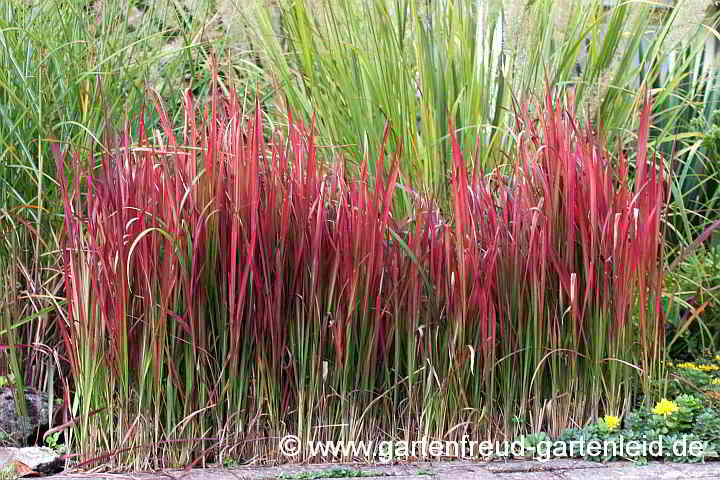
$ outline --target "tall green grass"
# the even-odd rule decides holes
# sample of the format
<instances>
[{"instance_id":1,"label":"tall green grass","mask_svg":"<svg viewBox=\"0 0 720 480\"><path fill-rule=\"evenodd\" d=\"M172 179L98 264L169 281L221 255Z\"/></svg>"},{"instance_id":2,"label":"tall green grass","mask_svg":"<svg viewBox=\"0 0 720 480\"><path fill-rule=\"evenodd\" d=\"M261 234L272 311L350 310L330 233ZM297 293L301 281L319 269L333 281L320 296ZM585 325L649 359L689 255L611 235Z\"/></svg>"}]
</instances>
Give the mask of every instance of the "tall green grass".
<instances>
[{"instance_id":1,"label":"tall green grass","mask_svg":"<svg viewBox=\"0 0 720 480\"><path fill-rule=\"evenodd\" d=\"M476 150L472 167L484 171L507 163L506 152L514 146L509 130L512 126L512 96L542 95L547 81L559 89L574 88L576 105L596 129L623 137L636 126L632 114L642 65L635 61L641 40L648 35L651 5L646 2L619 2L617 8L605 9L603 1L573 2L565 24L557 25L559 7L551 0L531 1L522 13L532 19L516 45L509 44L504 2L444 1L435 2L375 0L368 2L344 0L337 2L283 1L271 4L259 0L255 9L246 8L248 26L254 37L254 44L278 90L276 106L282 116L287 107L308 119L315 113L321 119L317 124L319 139L351 153L350 158L359 169L366 151L374 157L381 142L386 120L403 144L396 146L391 139L390 148L406 151L400 182L407 188L427 193L444 203L449 199L448 180L452 164L449 119L453 122L455 135L465 151ZM668 50L666 37L676 18L675 11L664 19L652 48L644 55L649 62L660 62ZM575 69L580 58L584 58L581 73ZM655 72L646 79L649 83L659 74Z\"/></svg>"},{"instance_id":2,"label":"tall green grass","mask_svg":"<svg viewBox=\"0 0 720 480\"><path fill-rule=\"evenodd\" d=\"M668 339L673 354L682 356L701 353L705 349L714 350L720 337L720 325L718 321L720 270L715 258L716 242L712 241L714 231L719 230L720 194L720 169L717 164L720 157L720 143L718 77L712 45L716 31L707 27L685 40L665 57L667 73L655 76L652 86L655 93L654 127L650 140L669 162L667 166L671 195L667 217L668 281L666 292L668 299L668 324L672 331ZM650 73L660 71L658 62L646 61ZM717 12L706 19L710 26L717 23ZM696 332L688 339L688 331ZM681 344L686 352L678 352ZM686 342L678 342L684 335Z\"/></svg>"}]
</instances>

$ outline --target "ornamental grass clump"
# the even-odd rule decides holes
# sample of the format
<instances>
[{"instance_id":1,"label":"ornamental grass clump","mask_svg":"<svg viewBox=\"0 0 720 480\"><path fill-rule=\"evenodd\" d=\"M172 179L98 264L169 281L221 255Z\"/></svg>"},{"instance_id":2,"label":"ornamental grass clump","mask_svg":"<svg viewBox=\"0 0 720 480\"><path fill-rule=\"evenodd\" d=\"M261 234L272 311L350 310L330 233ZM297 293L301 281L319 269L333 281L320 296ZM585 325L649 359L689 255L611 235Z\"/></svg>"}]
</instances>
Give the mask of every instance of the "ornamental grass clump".
<instances>
[{"instance_id":1,"label":"ornamental grass clump","mask_svg":"<svg viewBox=\"0 0 720 480\"><path fill-rule=\"evenodd\" d=\"M658 260L661 250L661 218L665 193L661 164L648 154L647 143L650 109L648 101L641 111L634 174L624 151L614 158L598 146L590 131L576 124L574 111L561 107L562 101L547 94L538 115L527 102L517 108L516 167L509 182L497 177L469 176L461 153L454 143L453 195L455 231L455 258L460 294L449 300L450 312L458 312L454 324L480 325L475 338L466 338L466 344L492 345L479 351L492 354L486 360L494 372L485 371L486 390L504 401L531 393L535 398L553 399L551 409L545 401L506 403L503 410L528 415L534 429L547 422L555 435L570 418L596 417L600 406L611 411L624 411L632 395L638 371L646 390L662 349L660 293L662 274ZM505 430L510 429L509 417L505 416ZM490 308L482 303L492 298Z\"/></svg>"},{"instance_id":2,"label":"ornamental grass clump","mask_svg":"<svg viewBox=\"0 0 720 480\"><path fill-rule=\"evenodd\" d=\"M162 131L147 131L142 119L110 140L96 170L88 167L77 152L70 157L74 173L68 181L65 154L54 148L65 209L63 265L68 311L57 323L70 364L71 441L85 467L100 462L137 469L226 459L279 459L278 439L287 434L298 435L302 447L294 460L316 460L304 441L350 440L504 438L544 429L556 431L608 411L624 414L637 393L648 391L662 357L662 314L659 307L662 256L660 222L665 195L662 171L647 151L649 104L641 110L634 171L626 154L611 156L557 99L548 95L533 114L528 103L517 107L515 166L508 177L469 170L458 143L452 138L451 216L399 180L402 151L389 148L390 127L385 128L385 147L375 159L366 154L359 174L348 172L315 144L312 130L289 115L287 132L266 130L260 108L243 110L234 95L223 99L215 88L210 102L200 113L189 94L185 95L185 122L177 132L161 102L155 104ZM391 207L400 189L414 197L410 218L396 218Z\"/></svg>"},{"instance_id":3,"label":"ornamental grass clump","mask_svg":"<svg viewBox=\"0 0 720 480\"><path fill-rule=\"evenodd\" d=\"M386 243L391 221L389 204L397 170L394 166L371 191L366 177L346 180L341 171L325 171L317 161L313 137L291 119L287 139L266 143L260 109L246 116L236 98L222 99L216 92L198 121L191 96L186 96L186 120L181 138L176 137L164 107L158 102L157 112L164 130L153 142L141 119L136 132L127 127L115 140L97 171L83 169L81 156L73 155L73 187L66 180L64 155L56 147L56 159L64 193L66 246L63 251L66 288L70 303L67 318L59 322L72 372L75 427L80 453L86 462L113 460L120 465L143 469L153 465L182 464L220 455L274 456L275 436L289 431L307 438L317 436L312 426L356 420L381 388L400 382L389 365L398 360L389 354L395 320L388 315L398 300L399 271L412 276L411 260ZM378 418L370 417L366 427L358 423L356 435L369 436ZM384 157L378 158L378 171L384 172Z\"/></svg>"}]
</instances>

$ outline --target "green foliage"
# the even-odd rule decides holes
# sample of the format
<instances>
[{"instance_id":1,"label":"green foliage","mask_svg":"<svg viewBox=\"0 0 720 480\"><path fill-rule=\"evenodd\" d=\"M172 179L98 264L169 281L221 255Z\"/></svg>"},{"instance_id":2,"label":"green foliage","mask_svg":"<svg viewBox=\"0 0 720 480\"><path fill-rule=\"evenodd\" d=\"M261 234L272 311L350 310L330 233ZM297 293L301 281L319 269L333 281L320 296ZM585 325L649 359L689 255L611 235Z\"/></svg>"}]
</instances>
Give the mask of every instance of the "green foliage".
<instances>
[{"instance_id":1,"label":"green foliage","mask_svg":"<svg viewBox=\"0 0 720 480\"><path fill-rule=\"evenodd\" d=\"M65 443L61 443L61 436L62 432L55 432L45 437L45 445L54 451L58 454L66 453L67 451Z\"/></svg>"},{"instance_id":2,"label":"green foliage","mask_svg":"<svg viewBox=\"0 0 720 480\"><path fill-rule=\"evenodd\" d=\"M258 53L281 93L271 107L276 111L275 120L289 109L309 121L314 114L320 143L337 146L349 154L343 159L359 169L378 154L387 121L395 134L390 140L390 151L405 151L399 182L405 192L415 191L435 197L444 208L450 196L447 180L452 168L450 137L452 132L464 152L474 152L471 168L482 172L507 164L507 153L513 149L513 98L541 97L546 84L574 91L573 106L580 110L592 105L595 128L623 134L635 128L636 85L641 66L633 64L640 40L646 35L649 16L646 2L619 2L617 7L607 10L602 1L574 2L564 25L555 24L558 8L552 0L532 1L519 13L532 19L517 45L508 48L504 2L394 0L284 1L273 4L262 2L244 12ZM663 56L666 33L675 20L674 13L663 20L651 49L644 54L648 62L658 63ZM395 204L396 213L408 213L407 197ZM585 56L583 72L579 77L575 69L578 56ZM647 72L645 81L652 82L659 72ZM367 165L373 178L373 165Z\"/></svg>"},{"instance_id":3,"label":"green foliage","mask_svg":"<svg viewBox=\"0 0 720 480\"><path fill-rule=\"evenodd\" d=\"M706 388L711 386L712 376L705 372L694 370L684 370L680 373L679 371L676 375L672 375L667 384L667 389L668 395L673 396L684 394L694 394Z\"/></svg>"},{"instance_id":4,"label":"green foliage","mask_svg":"<svg viewBox=\"0 0 720 480\"><path fill-rule=\"evenodd\" d=\"M694 395L702 397L707 403L716 407L720 407L720 355L716 354L710 354L705 357L701 357L699 362L668 363L669 369L669 377L666 386L667 394L671 396L688 395Z\"/></svg>"},{"instance_id":5,"label":"green foliage","mask_svg":"<svg viewBox=\"0 0 720 480\"><path fill-rule=\"evenodd\" d=\"M720 437L718 428L720 424L720 412L716 409L708 406L701 398L685 394L676 397L672 405L678 409L670 414L656 414L648 406L643 406L629 413L625 421L625 429L609 429L600 421L581 428L568 429L556 439L561 442L581 442L586 445L590 442L606 443L617 445L627 445L631 442L647 445L654 444L662 446L654 452L648 451L632 457L623 456L628 452L608 450L605 455L597 456L586 454L584 459L596 461L606 461L627 459L644 462L662 453L662 458L675 462L696 462L715 457L720 450ZM703 446L698 453L691 449L681 450L680 445L690 445L693 441Z\"/></svg>"},{"instance_id":6,"label":"green foliage","mask_svg":"<svg viewBox=\"0 0 720 480\"><path fill-rule=\"evenodd\" d=\"M384 476L384 474L376 472L365 471L357 469L343 468L334 468L317 472L304 472L296 474L282 474L278 476L279 479L284 480L316 480L330 478L354 478L371 477Z\"/></svg>"},{"instance_id":7,"label":"green foliage","mask_svg":"<svg viewBox=\"0 0 720 480\"><path fill-rule=\"evenodd\" d=\"M717 214L720 208L720 147L720 130L718 126L720 102L719 78L710 51L706 46L707 32L703 32L681 43L681 47L668 56L668 74L664 83L658 83L659 91L656 102L654 142L659 152L663 154L673 175L670 184L671 197L667 217L667 245L670 262L667 275L669 299L673 304L668 310L669 333L668 342L672 358L689 360L703 353L705 349L714 350L720 333L720 244L715 240L720 223Z\"/></svg>"},{"instance_id":8,"label":"green foliage","mask_svg":"<svg viewBox=\"0 0 720 480\"><path fill-rule=\"evenodd\" d=\"M701 357L707 352L715 351L720 341L720 244L707 239L707 245L697 247L679 263L669 270L666 282L666 289L672 304L668 311L668 327L666 337L670 359L687 361Z\"/></svg>"},{"instance_id":9,"label":"green foliage","mask_svg":"<svg viewBox=\"0 0 720 480\"><path fill-rule=\"evenodd\" d=\"M550 436L545 432L538 432L533 434L523 435L517 438L517 442L521 445L524 450L533 451L537 451L542 448L542 444L551 440Z\"/></svg>"}]
</instances>

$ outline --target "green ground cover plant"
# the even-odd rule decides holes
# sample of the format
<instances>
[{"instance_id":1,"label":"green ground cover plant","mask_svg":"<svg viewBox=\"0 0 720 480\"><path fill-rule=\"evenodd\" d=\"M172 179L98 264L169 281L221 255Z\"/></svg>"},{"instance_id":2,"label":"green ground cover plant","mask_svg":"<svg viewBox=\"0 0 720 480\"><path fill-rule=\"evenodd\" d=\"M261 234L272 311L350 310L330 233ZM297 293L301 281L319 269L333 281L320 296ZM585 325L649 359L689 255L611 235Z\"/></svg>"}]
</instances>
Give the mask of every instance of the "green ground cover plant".
<instances>
[{"instance_id":1,"label":"green ground cover plant","mask_svg":"<svg viewBox=\"0 0 720 480\"><path fill-rule=\"evenodd\" d=\"M689 394L704 397L708 403L719 406L720 392L720 354L704 354L706 355L696 357L697 361L689 361L667 362L670 374L669 382L667 384L667 394L673 396L684 394Z\"/></svg>"},{"instance_id":2,"label":"green ground cover plant","mask_svg":"<svg viewBox=\"0 0 720 480\"><path fill-rule=\"evenodd\" d=\"M343 468L335 468L320 472L308 472L297 474L288 474L280 475L278 478L282 480L315 480L327 478L353 478L383 476L383 474L376 472L372 472L355 469Z\"/></svg>"},{"instance_id":3,"label":"green ground cover plant","mask_svg":"<svg viewBox=\"0 0 720 480\"><path fill-rule=\"evenodd\" d=\"M594 461L629 460L643 463L654 458L662 458L675 462L698 462L718 457L720 450L720 415L717 409L706 405L700 398L688 394L682 394L672 400L662 399L652 408L644 406L629 413L624 421L625 427L621 428L620 420L616 417L605 417L597 422L582 428L567 429L558 439L565 442L612 442L618 445L633 442L658 445L654 452L637 450L622 453L620 448L605 454L595 455L587 452L583 458ZM692 442L696 442L694 448L689 448Z\"/></svg>"},{"instance_id":4,"label":"green ground cover plant","mask_svg":"<svg viewBox=\"0 0 720 480\"><path fill-rule=\"evenodd\" d=\"M563 454L597 461L628 460L641 463L660 458L675 462L695 462L715 459L720 456L720 354L715 353L701 357L695 362L668 362L669 382L661 384L666 391L657 395L658 401L651 407L647 405L634 409L624 418L613 415L606 415L583 427L569 428L553 439L543 431L524 438L524 445L530 451L545 458L553 456L553 451ZM593 441L599 444L606 442L617 445L617 449L595 454L586 450L582 453L578 446L581 442L585 445ZM637 449L635 453L619 448L630 442L648 445L654 442L656 446L654 452ZM565 442L565 446L554 444L551 448L541 442ZM696 449L689 449L690 442L696 442ZM570 447L573 441L576 445L573 451Z\"/></svg>"}]
</instances>

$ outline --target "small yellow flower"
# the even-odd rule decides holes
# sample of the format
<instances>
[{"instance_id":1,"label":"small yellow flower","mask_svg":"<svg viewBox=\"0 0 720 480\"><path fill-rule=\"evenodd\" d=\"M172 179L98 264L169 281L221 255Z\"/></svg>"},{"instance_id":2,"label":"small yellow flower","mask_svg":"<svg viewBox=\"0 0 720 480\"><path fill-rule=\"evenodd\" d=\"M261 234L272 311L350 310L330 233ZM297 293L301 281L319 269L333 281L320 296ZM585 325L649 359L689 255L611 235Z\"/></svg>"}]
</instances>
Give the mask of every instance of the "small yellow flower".
<instances>
[{"instance_id":1,"label":"small yellow flower","mask_svg":"<svg viewBox=\"0 0 720 480\"><path fill-rule=\"evenodd\" d=\"M719 354L715 356L714 359L715 361L720 362L720 354Z\"/></svg>"},{"instance_id":2,"label":"small yellow flower","mask_svg":"<svg viewBox=\"0 0 720 480\"><path fill-rule=\"evenodd\" d=\"M621 420L619 417L611 415L607 415L603 417L603 420L605 424L608 428L609 430L613 430L617 429L620 425Z\"/></svg>"},{"instance_id":3,"label":"small yellow flower","mask_svg":"<svg viewBox=\"0 0 720 480\"><path fill-rule=\"evenodd\" d=\"M697 365L691 362L686 362L675 365L678 368L687 369L691 370L707 372L720 370L720 366L714 365Z\"/></svg>"},{"instance_id":4,"label":"small yellow flower","mask_svg":"<svg viewBox=\"0 0 720 480\"><path fill-rule=\"evenodd\" d=\"M685 363L680 363L675 366L678 368L694 370L699 370L698 366L694 363L690 362L683 362Z\"/></svg>"},{"instance_id":5,"label":"small yellow flower","mask_svg":"<svg viewBox=\"0 0 720 480\"><path fill-rule=\"evenodd\" d=\"M664 415L666 416L678 411L679 408L675 402L668 400L664 398L659 402L658 402L652 411L653 414L660 415Z\"/></svg>"},{"instance_id":6,"label":"small yellow flower","mask_svg":"<svg viewBox=\"0 0 720 480\"><path fill-rule=\"evenodd\" d=\"M720 385L720 378L716 378L711 381L712 386L713 385Z\"/></svg>"}]
</instances>

